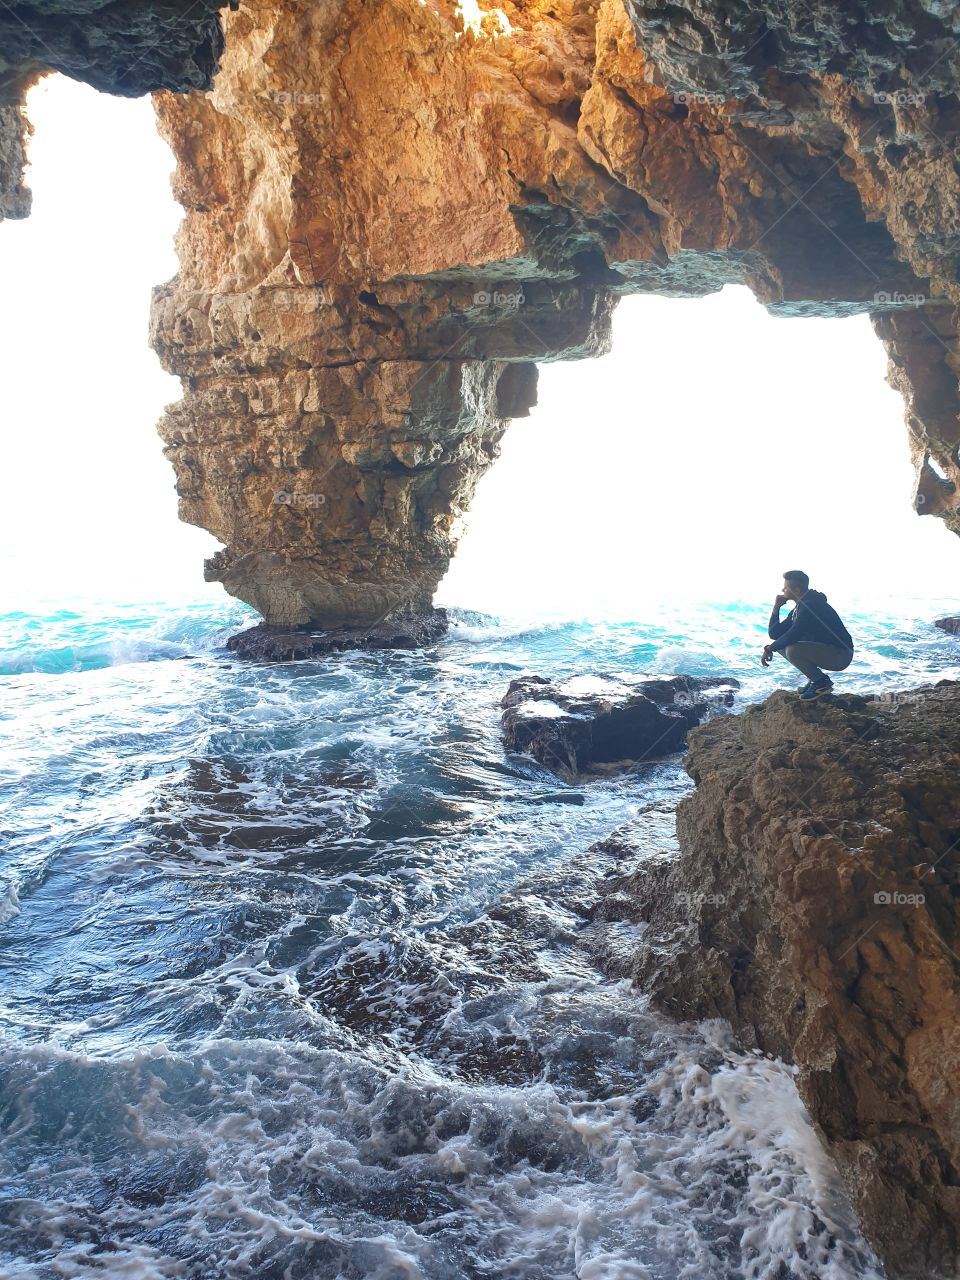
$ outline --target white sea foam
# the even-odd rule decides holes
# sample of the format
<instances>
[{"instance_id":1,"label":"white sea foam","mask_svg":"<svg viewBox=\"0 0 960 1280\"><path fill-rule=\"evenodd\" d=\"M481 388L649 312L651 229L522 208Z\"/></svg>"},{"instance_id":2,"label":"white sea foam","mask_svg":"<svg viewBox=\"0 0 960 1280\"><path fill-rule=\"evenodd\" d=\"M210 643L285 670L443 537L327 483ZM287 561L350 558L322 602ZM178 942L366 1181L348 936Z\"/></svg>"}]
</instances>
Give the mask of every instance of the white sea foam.
<instances>
[{"instance_id":1,"label":"white sea foam","mask_svg":"<svg viewBox=\"0 0 960 1280\"><path fill-rule=\"evenodd\" d=\"M200 1275L213 1247L223 1277L282 1268L291 1275L332 1274L454 1278L472 1264L541 1280L558 1276L769 1277L781 1260L808 1280L879 1280L879 1271L857 1240L850 1212L798 1099L787 1067L736 1051L722 1026L676 1027L649 1014L626 983L552 982L534 1000L525 991L499 1014L532 1034L560 1077L512 1084L474 1084L410 1060L400 1071L342 1050L316 1050L294 1041L216 1039L185 1056L160 1047L104 1062L45 1046L0 1056L7 1096L15 1098L20 1124L10 1131L13 1143L28 1143L59 1113L69 1149L95 1174L77 1184L70 1164L48 1171L28 1209L35 1246L60 1275L85 1275L84 1266L105 1265L95 1244L76 1238L82 1222L98 1236L124 1233L118 1269L141 1262L157 1275ZM169 1237L165 1252L150 1240L158 1230Z\"/></svg>"},{"instance_id":2,"label":"white sea foam","mask_svg":"<svg viewBox=\"0 0 960 1280\"><path fill-rule=\"evenodd\" d=\"M7 882L0 897L0 924L4 923L20 913L20 903L17 884L12 879Z\"/></svg>"},{"instance_id":3,"label":"white sea foam","mask_svg":"<svg viewBox=\"0 0 960 1280\"><path fill-rule=\"evenodd\" d=\"M639 858L670 856L673 805L692 785L674 764L654 764L577 789L545 786L503 754L499 700L517 668L560 681L583 669L639 677L671 667L707 675L716 637L734 636L743 619L730 613L642 627L567 623L511 638L509 626L477 625L482 638L453 635L430 653L348 654L335 661L254 668L217 655L9 678L0 736L17 767L4 772L3 927L0 1190L5 1201L0 1270L39 1279L106 1275L211 1280L355 1278L735 1280L874 1280L879 1274L784 1065L741 1052L721 1026L682 1027L650 1014L640 993L597 972L593 946L630 956L631 926L586 924L611 855L583 852L627 819L640 825ZM844 673L852 687L917 683L956 673L955 639L919 629L896 653ZM750 634L719 657L752 701L783 678L759 668Z\"/></svg>"}]
</instances>

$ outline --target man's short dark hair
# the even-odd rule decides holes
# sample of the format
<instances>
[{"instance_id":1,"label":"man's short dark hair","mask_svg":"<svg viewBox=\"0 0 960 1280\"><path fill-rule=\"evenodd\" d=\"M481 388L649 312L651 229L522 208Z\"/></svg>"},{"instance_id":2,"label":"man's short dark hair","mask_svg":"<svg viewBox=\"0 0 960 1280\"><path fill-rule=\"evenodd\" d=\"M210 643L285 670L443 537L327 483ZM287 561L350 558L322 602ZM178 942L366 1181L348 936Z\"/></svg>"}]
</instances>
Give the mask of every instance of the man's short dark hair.
<instances>
[{"instance_id":1,"label":"man's short dark hair","mask_svg":"<svg viewBox=\"0 0 960 1280\"><path fill-rule=\"evenodd\" d=\"M809 577L805 572L798 570L785 571L783 575L784 580L797 584L804 591L809 588Z\"/></svg>"}]
</instances>

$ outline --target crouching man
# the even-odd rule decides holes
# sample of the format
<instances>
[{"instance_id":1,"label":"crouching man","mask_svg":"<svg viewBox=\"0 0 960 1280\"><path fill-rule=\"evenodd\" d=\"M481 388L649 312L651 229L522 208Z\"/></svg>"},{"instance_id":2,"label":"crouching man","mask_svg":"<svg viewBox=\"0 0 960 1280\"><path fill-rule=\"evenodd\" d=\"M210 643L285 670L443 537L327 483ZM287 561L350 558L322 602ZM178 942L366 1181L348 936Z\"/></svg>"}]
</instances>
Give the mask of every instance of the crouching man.
<instances>
[{"instance_id":1,"label":"crouching man","mask_svg":"<svg viewBox=\"0 0 960 1280\"><path fill-rule=\"evenodd\" d=\"M799 694L805 700L813 700L830 692L834 686L826 671L838 672L847 668L852 661L854 648L852 638L824 593L809 589L809 575L797 569L784 574L782 593L777 595L768 625L768 634L772 643L765 646L761 659L762 666L769 666L774 653L780 653L809 680ZM790 601L794 602L795 608L781 622L780 611Z\"/></svg>"}]
</instances>

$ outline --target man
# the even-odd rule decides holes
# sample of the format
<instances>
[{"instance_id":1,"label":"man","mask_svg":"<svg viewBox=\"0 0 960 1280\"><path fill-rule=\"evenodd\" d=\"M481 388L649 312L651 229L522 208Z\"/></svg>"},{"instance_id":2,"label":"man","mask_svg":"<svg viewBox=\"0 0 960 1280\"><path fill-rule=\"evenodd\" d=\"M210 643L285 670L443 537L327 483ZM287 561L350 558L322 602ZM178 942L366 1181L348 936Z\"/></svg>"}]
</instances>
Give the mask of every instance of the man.
<instances>
[{"instance_id":1,"label":"man","mask_svg":"<svg viewBox=\"0 0 960 1280\"><path fill-rule=\"evenodd\" d=\"M774 653L782 653L786 660L808 677L808 684L799 692L803 700L812 700L829 693L834 685L823 669L836 672L846 669L852 660L854 648L852 638L835 610L827 602L827 597L821 592L809 589L809 575L796 569L784 574L782 593L777 595L768 625L768 634L772 642L764 647L761 663L765 667L770 664ZM781 622L780 611L789 600L795 603L793 611Z\"/></svg>"}]
</instances>

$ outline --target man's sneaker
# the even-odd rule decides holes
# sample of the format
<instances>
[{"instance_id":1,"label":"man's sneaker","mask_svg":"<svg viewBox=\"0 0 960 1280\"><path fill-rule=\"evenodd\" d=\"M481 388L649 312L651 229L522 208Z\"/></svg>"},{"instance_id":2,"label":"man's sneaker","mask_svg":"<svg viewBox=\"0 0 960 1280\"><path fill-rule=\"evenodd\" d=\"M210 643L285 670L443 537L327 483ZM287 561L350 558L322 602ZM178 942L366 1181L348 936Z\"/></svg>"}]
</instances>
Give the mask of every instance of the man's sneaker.
<instances>
[{"instance_id":1,"label":"man's sneaker","mask_svg":"<svg viewBox=\"0 0 960 1280\"><path fill-rule=\"evenodd\" d=\"M815 687L814 682L809 679L806 684L795 692L801 697L807 697Z\"/></svg>"},{"instance_id":2,"label":"man's sneaker","mask_svg":"<svg viewBox=\"0 0 960 1280\"><path fill-rule=\"evenodd\" d=\"M804 700L814 700L831 692L833 688L833 683L829 678L825 678L820 682L815 683L811 682L807 688L802 691L800 696Z\"/></svg>"}]
</instances>

